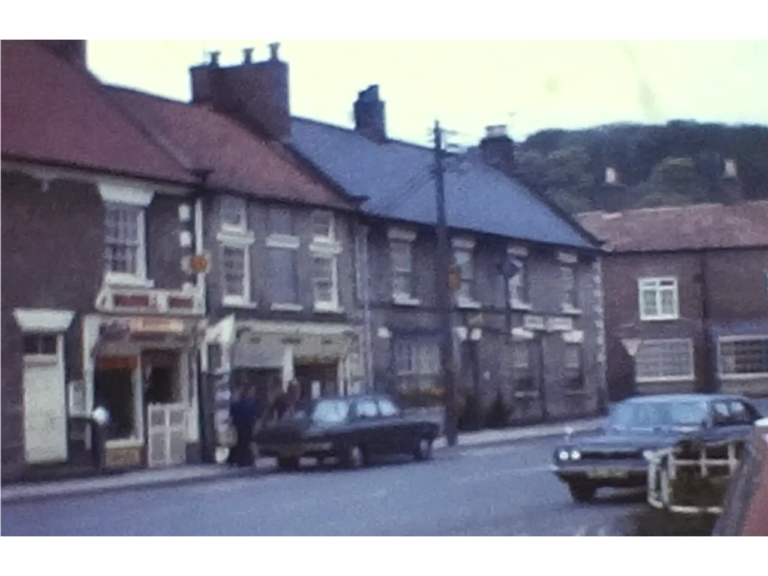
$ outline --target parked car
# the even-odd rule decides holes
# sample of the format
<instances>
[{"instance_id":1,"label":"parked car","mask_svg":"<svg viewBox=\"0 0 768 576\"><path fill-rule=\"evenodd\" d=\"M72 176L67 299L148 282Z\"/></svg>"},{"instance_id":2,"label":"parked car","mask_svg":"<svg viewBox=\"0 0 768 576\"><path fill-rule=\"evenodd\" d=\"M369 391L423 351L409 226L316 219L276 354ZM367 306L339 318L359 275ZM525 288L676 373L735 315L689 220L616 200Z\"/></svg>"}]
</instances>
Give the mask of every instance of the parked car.
<instances>
[{"instance_id":1,"label":"parked car","mask_svg":"<svg viewBox=\"0 0 768 576\"><path fill-rule=\"evenodd\" d=\"M328 459L335 459L344 467L355 468L368 464L373 457L389 455L411 455L417 460L431 459L433 444L439 433L439 427L435 422L405 416L392 399L384 395L359 395L355 396L316 399L290 417L265 426L255 434L254 439L260 456L276 458L280 469L287 470L299 469L301 458L315 458L320 464Z\"/></svg>"},{"instance_id":2,"label":"parked car","mask_svg":"<svg viewBox=\"0 0 768 576\"><path fill-rule=\"evenodd\" d=\"M600 432L575 438L568 438L555 448L553 471L560 480L567 484L572 498L579 502L590 502L601 487L629 488L646 486L648 481L648 452L676 446L682 441L688 440L702 443L727 441L733 439L747 439L753 432L755 422L761 418L760 413L748 399L736 395L671 394L635 397L618 403L612 407L606 424Z\"/></svg>"}]
</instances>

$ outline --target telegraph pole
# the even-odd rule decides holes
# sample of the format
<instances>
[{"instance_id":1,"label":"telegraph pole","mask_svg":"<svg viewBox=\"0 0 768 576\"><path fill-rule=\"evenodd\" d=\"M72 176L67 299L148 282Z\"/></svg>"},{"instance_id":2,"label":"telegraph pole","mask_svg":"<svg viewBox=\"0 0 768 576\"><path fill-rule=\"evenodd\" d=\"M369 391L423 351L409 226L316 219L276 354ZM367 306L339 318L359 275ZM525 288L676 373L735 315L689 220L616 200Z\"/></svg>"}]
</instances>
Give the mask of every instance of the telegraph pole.
<instances>
[{"instance_id":1,"label":"telegraph pole","mask_svg":"<svg viewBox=\"0 0 768 576\"><path fill-rule=\"evenodd\" d=\"M437 280L436 289L437 304L440 321L440 342L441 372L445 404L445 429L448 446L455 446L458 439L456 401L455 370L453 356L453 334L452 317L453 309L451 291L451 254L447 226L445 194L445 174L443 136L439 121L435 121L434 130L434 151L435 161L434 172L436 192L437 218Z\"/></svg>"}]
</instances>

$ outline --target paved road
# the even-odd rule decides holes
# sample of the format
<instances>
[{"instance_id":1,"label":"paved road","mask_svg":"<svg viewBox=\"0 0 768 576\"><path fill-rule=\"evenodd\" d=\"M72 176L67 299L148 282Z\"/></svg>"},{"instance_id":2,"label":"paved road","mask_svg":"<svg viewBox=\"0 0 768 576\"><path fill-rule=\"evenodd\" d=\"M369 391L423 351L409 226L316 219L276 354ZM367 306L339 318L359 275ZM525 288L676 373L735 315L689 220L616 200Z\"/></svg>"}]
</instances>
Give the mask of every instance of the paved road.
<instances>
[{"instance_id":1,"label":"paved road","mask_svg":"<svg viewBox=\"0 0 768 576\"><path fill-rule=\"evenodd\" d=\"M547 470L554 440L543 440L503 446L440 452L431 463L404 461L386 463L358 471L314 470L290 474L271 474L210 483L35 502L2 505L2 535L284 535L402 535L510 536L515 535L611 535L614 523L635 506L642 505L642 498L617 497L608 494L590 506L572 503L564 486Z\"/></svg>"}]
</instances>

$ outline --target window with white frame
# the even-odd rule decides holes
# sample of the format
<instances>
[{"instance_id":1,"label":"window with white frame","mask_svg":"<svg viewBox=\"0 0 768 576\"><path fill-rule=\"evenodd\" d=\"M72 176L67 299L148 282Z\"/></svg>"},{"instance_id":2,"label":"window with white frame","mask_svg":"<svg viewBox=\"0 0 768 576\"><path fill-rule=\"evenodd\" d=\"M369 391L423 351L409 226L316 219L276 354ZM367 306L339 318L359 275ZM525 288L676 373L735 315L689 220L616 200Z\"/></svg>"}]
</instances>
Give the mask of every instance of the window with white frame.
<instances>
[{"instance_id":1,"label":"window with white frame","mask_svg":"<svg viewBox=\"0 0 768 576\"><path fill-rule=\"evenodd\" d=\"M318 211L313 211L311 218L313 238L319 240L333 241L336 239L335 220L333 213L326 211Z\"/></svg>"},{"instance_id":2,"label":"window with white frame","mask_svg":"<svg viewBox=\"0 0 768 576\"><path fill-rule=\"evenodd\" d=\"M398 383L401 388L411 388L428 389L438 385L440 371L440 353L438 343L427 339L404 339L395 340L395 361Z\"/></svg>"},{"instance_id":3,"label":"window with white frame","mask_svg":"<svg viewBox=\"0 0 768 576\"><path fill-rule=\"evenodd\" d=\"M269 287L269 296L273 307L278 307L282 305L298 306L299 299L298 253L300 245L300 238L294 235L294 215L289 209L272 207L269 211L269 223L270 235L267 239L267 244L269 267L268 283Z\"/></svg>"},{"instance_id":4,"label":"window with white frame","mask_svg":"<svg viewBox=\"0 0 768 576\"><path fill-rule=\"evenodd\" d=\"M226 230L244 232L248 231L247 212L247 204L244 199L228 196L223 196L220 201L220 215L221 229Z\"/></svg>"},{"instance_id":5,"label":"window with white frame","mask_svg":"<svg viewBox=\"0 0 768 576\"><path fill-rule=\"evenodd\" d=\"M528 277L526 267L526 261L522 258L510 258L510 262L516 267L516 274L509 279L509 293L512 306L518 304L526 304L528 301Z\"/></svg>"},{"instance_id":6,"label":"window with white frame","mask_svg":"<svg viewBox=\"0 0 768 576\"><path fill-rule=\"evenodd\" d=\"M635 376L637 382L690 381L695 379L693 348L693 343L691 339L665 339L663 340L644 340L641 344L635 357Z\"/></svg>"},{"instance_id":7,"label":"window with white frame","mask_svg":"<svg viewBox=\"0 0 768 576\"><path fill-rule=\"evenodd\" d=\"M454 245L454 261L459 277L459 286L457 291L459 299L465 301L473 302L474 280L474 251L472 247L461 245Z\"/></svg>"},{"instance_id":8,"label":"window with white frame","mask_svg":"<svg viewBox=\"0 0 768 576\"><path fill-rule=\"evenodd\" d=\"M719 371L722 376L764 376L768 374L768 337L754 337L750 338L721 338L719 342Z\"/></svg>"},{"instance_id":9,"label":"window with white frame","mask_svg":"<svg viewBox=\"0 0 768 576\"><path fill-rule=\"evenodd\" d=\"M676 278L647 278L638 280L640 316L641 320L664 320L677 319L679 315L678 285Z\"/></svg>"},{"instance_id":10,"label":"window with white frame","mask_svg":"<svg viewBox=\"0 0 768 576\"><path fill-rule=\"evenodd\" d=\"M560 269L561 282L563 293L563 307L569 309L574 309L578 307L578 284L576 266L574 265L562 265Z\"/></svg>"},{"instance_id":11,"label":"window with white frame","mask_svg":"<svg viewBox=\"0 0 768 576\"><path fill-rule=\"evenodd\" d=\"M410 299L413 295L413 241L404 238L398 237L396 238L390 238L390 251L392 267L392 280L393 284L392 288L394 298Z\"/></svg>"},{"instance_id":12,"label":"window with white frame","mask_svg":"<svg viewBox=\"0 0 768 576\"><path fill-rule=\"evenodd\" d=\"M145 211L143 207L131 205L108 203L105 207L105 264L108 274L119 277L128 276L142 279L146 278Z\"/></svg>"},{"instance_id":13,"label":"window with white frame","mask_svg":"<svg viewBox=\"0 0 768 576\"><path fill-rule=\"evenodd\" d=\"M520 370L526 370L530 368L530 342L519 342L514 344L512 351L512 358L513 368Z\"/></svg>"},{"instance_id":14,"label":"window with white frame","mask_svg":"<svg viewBox=\"0 0 768 576\"><path fill-rule=\"evenodd\" d=\"M312 277L315 308L322 310L336 310L339 306L338 281L337 259L335 255L314 253L312 260Z\"/></svg>"},{"instance_id":15,"label":"window with white frame","mask_svg":"<svg viewBox=\"0 0 768 576\"><path fill-rule=\"evenodd\" d=\"M250 281L249 248L245 246L231 245L225 244L221 246L222 263L223 295L225 304L235 304L248 303L250 300Z\"/></svg>"}]
</instances>

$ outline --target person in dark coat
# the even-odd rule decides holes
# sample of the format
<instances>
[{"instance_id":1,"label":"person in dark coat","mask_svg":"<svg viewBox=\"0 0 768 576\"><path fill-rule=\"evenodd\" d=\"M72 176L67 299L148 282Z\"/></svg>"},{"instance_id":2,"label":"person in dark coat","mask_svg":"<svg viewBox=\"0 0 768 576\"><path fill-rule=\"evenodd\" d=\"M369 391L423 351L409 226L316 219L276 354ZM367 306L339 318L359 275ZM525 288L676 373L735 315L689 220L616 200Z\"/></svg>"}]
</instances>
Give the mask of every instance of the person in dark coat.
<instances>
[{"instance_id":1,"label":"person in dark coat","mask_svg":"<svg viewBox=\"0 0 768 576\"><path fill-rule=\"evenodd\" d=\"M251 446L254 427L258 419L259 413L258 403L256 397L256 390L251 388L244 394L239 394L232 404L231 413L232 420L237 436L237 441L230 454L231 458L229 463L241 467L253 466L254 458Z\"/></svg>"}]
</instances>

